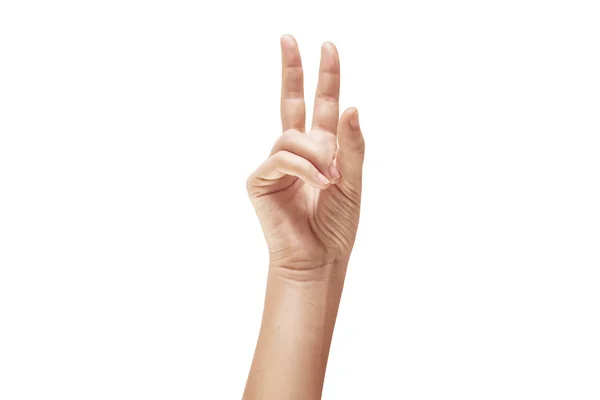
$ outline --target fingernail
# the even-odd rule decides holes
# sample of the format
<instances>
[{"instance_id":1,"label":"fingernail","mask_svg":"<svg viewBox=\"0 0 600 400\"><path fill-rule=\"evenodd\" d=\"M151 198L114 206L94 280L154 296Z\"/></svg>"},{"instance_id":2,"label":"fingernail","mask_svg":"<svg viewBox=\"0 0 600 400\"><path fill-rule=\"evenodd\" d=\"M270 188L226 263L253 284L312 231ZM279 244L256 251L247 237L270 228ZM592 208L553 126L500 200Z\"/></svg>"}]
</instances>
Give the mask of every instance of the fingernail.
<instances>
[{"instance_id":1,"label":"fingernail","mask_svg":"<svg viewBox=\"0 0 600 400\"><path fill-rule=\"evenodd\" d=\"M317 179L323 186L327 186L330 182L324 175L319 172L317 172Z\"/></svg>"},{"instance_id":2,"label":"fingernail","mask_svg":"<svg viewBox=\"0 0 600 400\"><path fill-rule=\"evenodd\" d=\"M357 130L359 129L358 112L357 110L352 117L351 117L349 122L352 129Z\"/></svg>"},{"instance_id":3,"label":"fingernail","mask_svg":"<svg viewBox=\"0 0 600 400\"><path fill-rule=\"evenodd\" d=\"M329 169L329 173L332 181L336 181L341 175L335 164L331 164L330 168Z\"/></svg>"}]
</instances>

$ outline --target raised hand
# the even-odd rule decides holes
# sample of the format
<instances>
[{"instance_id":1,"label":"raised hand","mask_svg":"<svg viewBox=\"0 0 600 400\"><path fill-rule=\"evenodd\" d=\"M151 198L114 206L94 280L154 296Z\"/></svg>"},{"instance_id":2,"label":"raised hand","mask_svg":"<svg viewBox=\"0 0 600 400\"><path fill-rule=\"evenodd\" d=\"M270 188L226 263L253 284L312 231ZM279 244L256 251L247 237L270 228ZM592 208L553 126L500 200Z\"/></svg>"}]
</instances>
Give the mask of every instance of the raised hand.
<instances>
[{"instance_id":1,"label":"raised hand","mask_svg":"<svg viewBox=\"0 0 600 400\"><path fill-rule=\"evenodd\" d=\"M269 156L247 180L247 189L263 229L270 253L270 267L300 279L323 278L323 274L330 274L335 265L346 264L353 246L359 220L362 180L362 170L365 146L358 120L357 108L349 108L339 117L340 64L337 50L333 43L327 42L322 45L320 67L311 130L305 131L305 106L303 84L303 69L297 43L292 36L286 35L281 38L282 64L281 116L283 134L277 139Z\"/></svg>"}]
</instances>

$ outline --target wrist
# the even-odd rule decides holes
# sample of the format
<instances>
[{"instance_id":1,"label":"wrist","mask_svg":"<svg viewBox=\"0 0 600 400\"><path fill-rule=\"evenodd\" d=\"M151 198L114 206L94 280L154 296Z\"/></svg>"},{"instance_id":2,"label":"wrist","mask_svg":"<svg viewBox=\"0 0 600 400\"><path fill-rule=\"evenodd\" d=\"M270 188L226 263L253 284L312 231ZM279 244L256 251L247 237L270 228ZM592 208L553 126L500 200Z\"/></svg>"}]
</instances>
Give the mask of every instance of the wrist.
<instances>
[{"instance_id":1,"label":"wrist","mask_svg":"<svg viewBox=\"0 0 600 400\"><path fill-rule=\"evenodd\" d=\"M344 260L312 261L305 261L301 263L297 262L289 262L275 261L271 260L269 264L269 278L271 276L293 282L308 282L321 283L325 282L336 283L343 282L347 271L348 259Z\"/></svg>"},{"instance_id":2,"label":"wrist","mask_svg":"<svg viewBox=\"0 0 600 400\"><path fill-rule=\"evenodd\" d=\"M330 344L342 294L347 263L334 263L325 265L319 265L309 270L296 270L283 268L279 265L269 267L266 295L261 330L261 337L267 340L275 331L279 335L288 335L298 347L323 355L323 350L328 348Z\"/></svg>"}]
</instances>

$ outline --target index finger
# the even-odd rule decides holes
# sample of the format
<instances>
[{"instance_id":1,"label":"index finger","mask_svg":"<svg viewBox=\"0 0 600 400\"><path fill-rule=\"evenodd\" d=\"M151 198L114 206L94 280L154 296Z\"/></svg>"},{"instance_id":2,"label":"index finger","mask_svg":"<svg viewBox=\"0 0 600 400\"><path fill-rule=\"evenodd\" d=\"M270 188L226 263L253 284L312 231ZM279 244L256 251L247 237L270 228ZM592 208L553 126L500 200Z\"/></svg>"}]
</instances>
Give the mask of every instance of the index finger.
<instances>
[{"instance_id":1,"label":"index finger","mask_svg":"<svg viewBox=\"0 0 600 400\"><path fill-rule=\"evenodd\" d=\"M305 106L303 86L303 71L301 59L297 43L293 36L284 34L281 38L282 62L282 75L281 102L280 111L283 131L294 129L301 131L305 131Z\"/></svg>"}]
</instances>

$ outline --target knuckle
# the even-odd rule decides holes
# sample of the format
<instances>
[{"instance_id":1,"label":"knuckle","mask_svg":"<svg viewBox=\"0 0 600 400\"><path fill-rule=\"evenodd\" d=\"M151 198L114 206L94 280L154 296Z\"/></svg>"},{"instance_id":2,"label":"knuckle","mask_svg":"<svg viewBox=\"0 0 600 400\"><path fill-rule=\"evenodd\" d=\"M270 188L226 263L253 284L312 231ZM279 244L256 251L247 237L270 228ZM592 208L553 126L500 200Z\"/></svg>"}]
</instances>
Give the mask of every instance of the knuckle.
<instances>
[{"instance_id":1,"label":"knuckle","mask_svg":"<svg viewBox=\"0 0 600 400\"><path fill-rule=\"evenodd\" d=\"M363 155L365 154L365 141L363 137L361 135L350 143L350 146L352 150L356 153Z\"/></svg>"},{"instance_id":2,"label":"knuckle","mask_svg":"<svg viewBox=\"0 0 600 400\"><path fill-rule=\"evenodd\" d=\"M279 150L278 152L273 155L273 157L275 160L276 161L282 161L288 158L290 153L289 151L285 150Z\"/></svg>"},{"instance_id":3,"label":"knuckle","mask_svg":"<svg viewBox=\"0 0 600 400\"><path fill-rule=\"evenodd\" d=\"M285 150L280 150L272 156L274 166L279 169L291 163L291 154L289 151Z\"/></svg>"},{"instance_id":4,"label":"knuckle","mask_svg":"<svg viewBox=\"0 0 600 400\"><path fill-rule=\"evenodd\" d=\"M284 149L288 149L292 148L297 139L296 132L295 130L287 130L277 139L273 147L273 152L279 151Z\"/></svg>"},{"instance_id":5,"label":"knuckle","mask_svg":"<svg viewBox=\"0 0 600 400\"><path fill-rule=\"evenodd\" d=\"M253 195L255 191L254 180L254 176L252 173L246 180L246 187L247 193L251 196Z\"/></svg>"},{"instance_id":6,"label":"knuckle","mask_svg":"<svg viewBox=\"0 0 600 400\"><path fill-rule=\"evenodd\" d=\"M357 146L356 151L356 152L362 155L366 154L365 153L365 150L366 148L364 140L361 140Z\"/></svg>"},{"instance_id":7,"label":"knuckle","mask_svg":"<svg viewBox=\"0 0 600 400\"><path fill-rule=\"evenodd\" d=\"M295 141L300 133L300 132L294 129L289 129L285 131L284 131L282 135L281 134L281 139L287 142L291 142Z\"/></svg>"}]
</instances>

